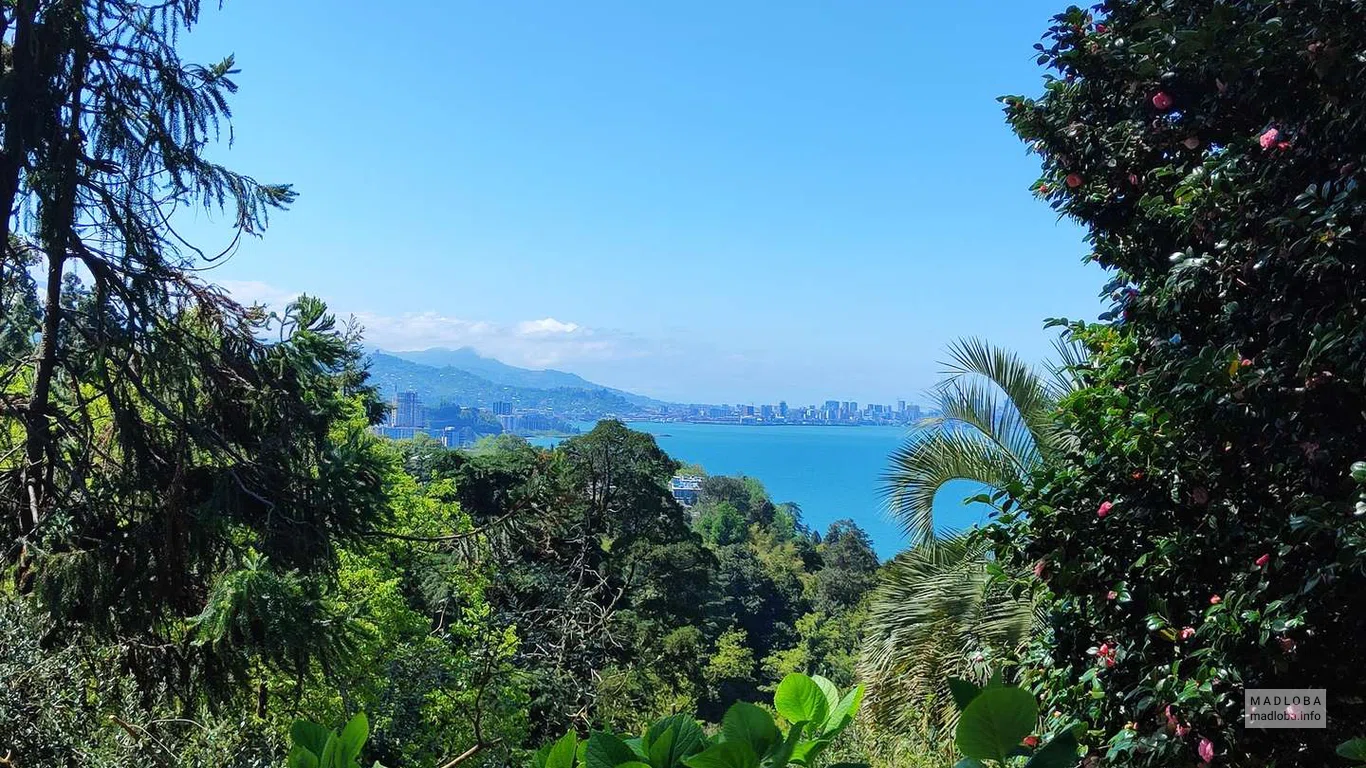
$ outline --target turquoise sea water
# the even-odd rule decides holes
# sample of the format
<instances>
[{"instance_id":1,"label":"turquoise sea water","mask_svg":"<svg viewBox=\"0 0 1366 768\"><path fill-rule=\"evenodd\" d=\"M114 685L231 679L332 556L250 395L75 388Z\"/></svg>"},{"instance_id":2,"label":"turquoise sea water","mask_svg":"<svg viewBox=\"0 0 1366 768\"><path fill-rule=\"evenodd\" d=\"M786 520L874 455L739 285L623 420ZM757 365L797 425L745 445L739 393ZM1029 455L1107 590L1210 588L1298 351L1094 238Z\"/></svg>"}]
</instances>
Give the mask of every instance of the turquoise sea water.
<instances>
[{"instance_id":1,"label":"turquoise sea water","mask_svg":"<svg viewBox=\"0 0 1366 768\"><path fill-rule=\"evenodd\" d=\"M842 518L851 518L869 533L881 558L891 557L906 541L897 524L887 516L880 492L882 474L887 468L891 452L905 439L909 430L900 427L758 426L674 423L630 422L629 427L655 435L660 447L677 460L702 465L709 474L748 475L762 481L776 502L794 501L801 507L806 525L823 533L828 524ZM963 500L980 491L973 483L957 483L942 489L935 503L936 526L942 529L961 529L984 520L985 506L964 504ZM539 446L553 444L556 439L533 439Z\"/></svg>"}]
</instances>

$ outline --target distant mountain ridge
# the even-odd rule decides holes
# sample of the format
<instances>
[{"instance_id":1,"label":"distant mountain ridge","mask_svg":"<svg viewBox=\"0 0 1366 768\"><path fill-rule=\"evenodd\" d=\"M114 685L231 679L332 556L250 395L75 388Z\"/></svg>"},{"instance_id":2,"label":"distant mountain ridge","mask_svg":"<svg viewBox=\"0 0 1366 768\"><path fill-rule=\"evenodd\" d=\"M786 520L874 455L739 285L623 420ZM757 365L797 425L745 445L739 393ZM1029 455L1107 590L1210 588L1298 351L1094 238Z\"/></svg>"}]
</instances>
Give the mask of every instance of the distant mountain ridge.
<instances>
[{"instance_id":1,"label":"distant mountain ridge","mask_svg":"<svg viewBox=\"0 0 1366 768\"><path fill-rule=\"evenodd\" d=\"M399 351L377 350L377 352L434 368L456 368L478 376L496 384L535 389L552 389L562 387L586 389L611 389L591 382L575 374L549 369L529 369L512 366L493 358L483 356L471 347L463 347L456 349L434 347L417 351Z\"/></svg>"},{"instance_id":2,"label":"distant mountain ridge","mask_svg":"<svg viewBox=\"0 0 1366 768\"><path fill-rule=\"evenodd\" d=\"M391 352L376 350L369 355L371 380L386 398L398 391L417 391L430 408L445 403L488 408L495 402L509 402L520 408L549 410L564 417L589 419L611 414L627 414L668 405L651 398L598 385L574 374L559 371L522 369L481 355L469 348L454 350L436 348L415 352Z\"/></svg>"}]
</instances>

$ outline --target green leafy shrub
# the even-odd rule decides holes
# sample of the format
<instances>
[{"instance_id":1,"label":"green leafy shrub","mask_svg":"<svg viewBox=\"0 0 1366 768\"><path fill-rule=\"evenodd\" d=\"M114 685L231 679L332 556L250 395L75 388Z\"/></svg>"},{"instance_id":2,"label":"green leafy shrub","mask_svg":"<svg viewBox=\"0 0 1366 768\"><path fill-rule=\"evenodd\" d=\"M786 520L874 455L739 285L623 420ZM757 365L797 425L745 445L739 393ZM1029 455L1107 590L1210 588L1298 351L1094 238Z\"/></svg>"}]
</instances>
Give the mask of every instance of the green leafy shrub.
<instances>
[{"instance_id":1,"label":"green leafy shrub","mask_svg":"<svg viewBox=\"0 0 1366 768\"><path fill-rule=\"evenodd\" d=\"M834 684L822 677L792 673L780 682L774 694L774 708L787 725L785 732L769 711L752 703L736 703L725 712L719 732L710 737L690 714L675 714L653 723L639 737L615 735L598 730L581 742L572 731L534 754L534 768L753 768L781 768L788 765L810 768L855 718L862 700L862 687L857 687L841 695Z\"/></svg>"},{"instance_id":2,"label":"green leafy shrub","mask_svg":"<svg viewBox=\"0 0 1366 768\"><path fill-rule=\"evenodd\" d=\"M1039 726L1039 709L1035 697L1026 689L1002 685L998 674L986 687L979 687L969 682L955 678L948 680L954 701L960 710L955 736L955 744L965 757L954 768L983 768L988 765L1000 766L1022 765L1026 768L1073 768L1078 762L1079 741L1076 734L1084 732L1084 725L1076 722L1064 723L1046 743L1034 735Z\"/></svg>"},{"instance_id":3,"label":"green leafy shrub","mask_svg":"<svg viewBox=\"0 0 1366 768\"><path fill-rule=\"evenodd\" d=\"M287 768L360 768L359 757L369 734L368 723L364 713L358 713L338 732L306 720L296 720L290 729L291 745L287 760ZM374 763L375 768L380 768L379 763Z\"/></svg>"},{"instance_id":4,"label":"green leafy shrub","mask_svg":"<svg viewBox=\"0 0 1366 768\"><path fill-rule=\"evenodd\" d=\"M1330 765L1345 725L1366 717L1366 684L1356 664L1366 632L1366 519L1354 513L1360 492L1348 470L1366 444L1366 253L1360 238L1366 223L1366 190L1361 186L1366 130L1361 95L1366 79L1359 53L1366 38L1366 18L1358 5L1324 1L1110 0L1093 13L1073 7L1056 18L1037 54L1051 71L1041 97L1005 99L1009 121L1044 161L1036 193L1087 228L1092 259L1111 271L1113 307L1102 324L1073 326L1093 357L1079 372L1084 387L1062 402L1062 419L1077 448L1034 475L1017 499L1029 516L1008 515L996 534L1001 558L1041 573L1051 625L1025 660L1024 684L1039 686L1048 705L1084 705L1079 714L1104 732L1107 766L1162 766L1213 761L1235 765ZM1327 687L1332 718L1326 729L1242 729L1243 688Z\"/></svg>"}]
</instances>

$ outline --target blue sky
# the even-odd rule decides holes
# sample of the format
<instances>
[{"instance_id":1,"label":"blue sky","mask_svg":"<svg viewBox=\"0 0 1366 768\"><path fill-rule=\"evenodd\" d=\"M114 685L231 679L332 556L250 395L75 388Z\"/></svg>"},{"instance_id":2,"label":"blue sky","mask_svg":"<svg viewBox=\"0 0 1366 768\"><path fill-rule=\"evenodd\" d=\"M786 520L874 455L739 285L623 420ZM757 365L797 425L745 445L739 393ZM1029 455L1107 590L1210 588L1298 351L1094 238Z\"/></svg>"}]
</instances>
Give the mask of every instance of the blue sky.
<instances>
[{"instance_id":1,"label":"blue sky","mask_svg":"<svg viewBox=\"0 0 1366 768\"><path fill-rule=\"evenodd\" d=\"M1038 166L1005 126L996 96L1041 90L1030 48L1065 2L918 2L449 2L416 0L384 6L347 0L230 0L222 11L209 10L184 47L197 60L236 54L241 91L233 104L236 142L218 158L264 180L295 183L298 204L209 276L245 299L276 300L306 290L366 324L371 343L392 349L469 345L512 364L567 369L599 382L673 400L720 402L916 399L936 379L943 346L957 335L981 335L1037 358L1047 353L1046 316L1095 317L1102 272L1083 263L1082 233L1029 194ZM227 237L198 215L188 231L211 246Z\"/></svg>"}]
</instances>

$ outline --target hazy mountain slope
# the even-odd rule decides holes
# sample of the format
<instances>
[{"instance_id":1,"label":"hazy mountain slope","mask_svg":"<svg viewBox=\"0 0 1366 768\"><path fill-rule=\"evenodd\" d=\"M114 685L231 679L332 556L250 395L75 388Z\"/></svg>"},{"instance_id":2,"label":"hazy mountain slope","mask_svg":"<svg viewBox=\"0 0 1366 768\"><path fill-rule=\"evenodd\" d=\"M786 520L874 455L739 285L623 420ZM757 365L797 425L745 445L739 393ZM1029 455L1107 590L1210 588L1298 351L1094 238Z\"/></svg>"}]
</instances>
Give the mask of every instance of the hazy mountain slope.
<instances>
[{"instance_id":1,"label":"hazy mountain slope","mask_svg":"<svg viewBox=\"0 0 1366 768\"><path fill-rule=\"evenodd\" d=\"M549 409L557 415L567 418L592 419L607 415L635 413L639 410L636 404L621 394L589 383L584 387L531 388L501 384L455 367L434 367L413 362L380 351L370 354L370 372L372 381L387 399L399 391L413 390L419 393L427 406L432 407L445 402L467 406L490 408L497 401L512 402L516 408Z\"/></svg>"},{"instance_id":2,"label":"hazy mountain slope","mask_svg":"<svg viewBox=\"0 0 1366 768\"><path fill-rule=\"evenodd\" d=\"M384 354L435 368L453 367L473 374L496 384L518 387L540 389L551 389L562 387L589 389L605 388L590 382L575 374L549 369L538 370L522 368L506 364L496 359L482 356L469 346L457 349L433 348L417 351L380 351Z\"/></svg>"},{"instance_id":3,"label":"hazy mountain slope","mask_svg":"<svg viewBox=\"0 0 1366 768\"><path fill-rule=\"evenodd\" d=\"M589 390L602 390L618 395L633 404L640 406L665 405L662 401L591 382L575 374L552 369L527 369L506 364L496 359L483 356L469 346L457 349L433 348L417 351L393 351L377 350L375 353L438 369L452 368L472 374L494 384L517 388L546 389L567 388Z\"/></svg>"}]
</instances>

